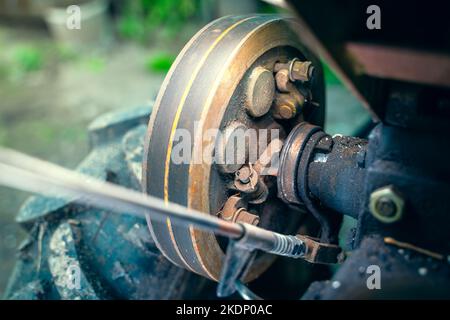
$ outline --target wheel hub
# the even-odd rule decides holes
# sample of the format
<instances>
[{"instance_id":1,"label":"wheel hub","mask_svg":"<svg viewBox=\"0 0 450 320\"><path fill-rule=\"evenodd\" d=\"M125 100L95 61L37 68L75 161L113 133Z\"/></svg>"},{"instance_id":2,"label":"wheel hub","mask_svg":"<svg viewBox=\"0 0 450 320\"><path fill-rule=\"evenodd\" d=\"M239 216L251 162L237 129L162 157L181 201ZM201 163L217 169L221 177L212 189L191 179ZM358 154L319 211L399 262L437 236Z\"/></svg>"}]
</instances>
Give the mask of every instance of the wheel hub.
<instances>
[{"instance_id":1,"label":"wheel hub","mask_svg":"<svg viewBox=\"0 0 450 320\"><path fill-rule=\"evenodd\" d=\"M269 15L256 15L221 18L207 25L192 38L176 59L161 88L157 98L148 129L143 167L143 184L145 192L179 204L227 219L255 224L261 227L284 233L295 233L301 225L302 215L291 210L277 198L276 171L267 165L280 150L286 134L297 124L305 120L321 125L324 117L324 103L323 80L319 62L297 40L289 25L292 21ZM214 280L219 278L224 256L224 241L213 234L190 228L173 226L169 218L164 224L149 219L148 223L153 238L161 252L173 263ZM267 255L259 255L247 274L247 281L254 279L270 266L275 257ZM315 69L314 80L292 82L289 77L295 77L305 73L310 76L310 67L301 69L298 62L310 61ZM190 153L189 161L174 161L176 157ZM184 139L189 142L187 148L179 148ZM215 130L221 134L207 134Z\"/></svg>"}]
</instances>

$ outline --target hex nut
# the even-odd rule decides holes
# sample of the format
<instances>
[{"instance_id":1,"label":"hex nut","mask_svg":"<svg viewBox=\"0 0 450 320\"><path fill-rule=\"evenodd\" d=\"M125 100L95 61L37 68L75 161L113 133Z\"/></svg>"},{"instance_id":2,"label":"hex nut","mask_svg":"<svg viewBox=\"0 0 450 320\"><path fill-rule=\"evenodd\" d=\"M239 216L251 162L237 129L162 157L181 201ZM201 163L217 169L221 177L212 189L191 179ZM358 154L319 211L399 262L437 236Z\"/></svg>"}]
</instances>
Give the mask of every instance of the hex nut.
<instances>
[{"instance_id":1,"label":"hex nut","mask_svg":"<svg viewBox=\"0 0 450 320\"><path fill-rule=\"evenodd\" d=\"M296 60L295 59L291 62L289 70L289 74L291 81L294 81L299 80L305 82L309 81L311 79L314 69L313 65L312 67L312 62L308 61L304 61Z\"/></svg>"},{"instance_id":2,"label":"hex nut","mask_svg":"<svg viewBox=\"0 0 450 320\"><path fill-rule=\"evenodd\" d=\"M260 117L266 114L269 110L272 104L274 98L275 92L275 80L272 72L269 70L262 67L255 67L252 71L246 85L246 93L245 106L247 111L251 116L256 117Z\"/></svg>"},{"instance_id":3,"label":"hex nut","mask_svg":"<svg viewBox=\"0 0 450 320\"><path fill-rule=\"evenodd\" d=\"M400 194L398 193L392 185L390 185L378 189L372 192L370 196L369 209L373 216L380 221L384 223L392 223L396 222L401 219L404 209L404 201Z\"/></svg>"}]
</instances>

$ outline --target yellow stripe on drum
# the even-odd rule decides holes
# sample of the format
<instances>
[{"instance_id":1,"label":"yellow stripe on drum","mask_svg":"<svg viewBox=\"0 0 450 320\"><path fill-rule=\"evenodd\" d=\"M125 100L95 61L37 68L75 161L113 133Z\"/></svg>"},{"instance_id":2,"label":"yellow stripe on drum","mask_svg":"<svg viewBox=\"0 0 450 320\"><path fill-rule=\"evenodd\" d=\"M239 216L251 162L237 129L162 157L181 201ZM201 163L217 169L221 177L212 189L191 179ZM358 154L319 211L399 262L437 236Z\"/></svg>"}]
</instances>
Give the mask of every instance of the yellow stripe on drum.
<instances>
[{"instance_id":1,"label":"yellow stripe on drum","mask_svg":"<svg viewBox=\"0 0 450 320\"><path fill-rule=\"evenodd\" d=\"M186 99L201 68L212 51L228 33L244 22L257 17L258 16L250 16L235 23L226 29L218 36L205 53L200 60L188 82L177 108L173 123L172 124L168 147L165 160L164 183L164 201L167 205L169 201L169 178L170 162L173 146L173 141L179 121ZM170 218L167 218L166 222L170 235L172 241L176 251L180 257L181 260L192 270L191 268L185 260L180 252L173 234Z\"/></svg>"},{"instance_id":2,"label":"yellow stripe on drum","mask_svg":"<svg viewBox=\"0 0 450 320\"><path fill-rule=\"evenodd\" d=\"M151 116L149 120L147 136L144 145L148 148L144 151L147 153L150 152L149 147L155 122L165 93L174 72L177 68L179 64L185 56L186 53L197 40L208 29L212 26L217 24L219 21L227 19L229 17L225 17L212 21L206 25L193 36L183 48L175 60L165 78L162 84L155 102ZM178 262L173 260L162 245L160 243L153 229L150 217L148 215L147 220L151 235L157 247L169 261L178 266L187 268L192 271L193 271L187 263L181 257L180 259L184 266ZM143 174L142 179L145 192L148 193L147 187L148 183L147 184L148 162L143 160ZM180 255L177 247L174 247L175 251ZM143 157L147 159L148 155Z\"/></svg>"},{"instance_id":3,"label":"yellow stripe on drum","mask_svg":"<svg viewBox=\"0 0 450 320\"><path fill-rule=\"evenodd\" d=\"M210 111L210 107L220 85L223 80L223 76L226 71L230 69L231 64L248 40L273 24L283 21L283 18L277 17L270 18L256 27L243 37L239 43L224 63L215 80L211 85L209 93L205 102L201 108L201 113L199 121L201 129L202 128ZM202 244L199 240L202 233L204 237L209 237L209 241L213 241L214 237L215 236L190 226L189 230L192 240L193 248L200 264L209 278L218 281L219 273L215 268L213 273L211 267L206 265L206 257L202 256L201 249L204 253L204 240ZM194 138L194 149L196 149L197 143L201 144L202 139L199 135ZM197 168L202 166L190 165L189 170L189 174L190 180L193 175L194 167ZM192 205L192 198L188 197L188 207L195 207L198 211L200 208ZM270 48L275 47L280 43L275 40ZM222 260L221 256L214 259L215 263ZM284 40L284 44L294 44L294 42ZM264 52L254 51L255 55L258 56ZM209 176L209 173L204 173L204 177ZM220 119L220 115L214 113L214 117L218 116ZM195 197L203 197L196 193ZM249 63L247 59L245 63Z\"/></svg>"}]
</instances>

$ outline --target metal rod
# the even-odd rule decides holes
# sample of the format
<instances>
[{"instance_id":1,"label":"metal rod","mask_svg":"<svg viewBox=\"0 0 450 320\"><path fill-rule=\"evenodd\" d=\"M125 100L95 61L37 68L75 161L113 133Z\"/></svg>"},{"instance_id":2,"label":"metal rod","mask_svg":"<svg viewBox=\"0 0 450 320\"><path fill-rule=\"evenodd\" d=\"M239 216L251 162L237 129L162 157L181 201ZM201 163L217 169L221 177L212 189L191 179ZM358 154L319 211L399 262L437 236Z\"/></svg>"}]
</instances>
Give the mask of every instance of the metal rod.
<instances>
[{"instance_id":1,"label":"metal rod","mask_svg":"<svg viewBox=\"0 0 450 320\"><path fill-rule=\"evenodd\" d=\"M0 184L22 190L31 192L60 197L72 197L74 201L113 211L119 213L128 213L143 217L149 216L164 223L169 216L174 224L185 226L193 226L199 229L238 240L241 245L251 251L257 249L279 255L297 258L302 257L305 251L305 247L302 241L295 237L280 234L251 225L231 222L220 219L214 216L173 203L166 202L158 198L84 175L10 149L0 148Z\"/></svg>"},{"instance_id":2,"label":"metal rod","mask_svg":"<svg viewBox=\"0 0 450 320\"><path fill-rule=\"evenodd\" d=\"M161 199L90 177L74 171L69 170L59 166L24 154L10 149L0 148L0 184L26 191L59 197L73 197L75 201L121 213L125 212L144 217L149 214L153 219L165 222L169 216L175 224L192 225L200 229L236 239L243 237L244 229L241 224L225 221L213 216L172 203L166 203Z\"/></svg>"}]
</instances>

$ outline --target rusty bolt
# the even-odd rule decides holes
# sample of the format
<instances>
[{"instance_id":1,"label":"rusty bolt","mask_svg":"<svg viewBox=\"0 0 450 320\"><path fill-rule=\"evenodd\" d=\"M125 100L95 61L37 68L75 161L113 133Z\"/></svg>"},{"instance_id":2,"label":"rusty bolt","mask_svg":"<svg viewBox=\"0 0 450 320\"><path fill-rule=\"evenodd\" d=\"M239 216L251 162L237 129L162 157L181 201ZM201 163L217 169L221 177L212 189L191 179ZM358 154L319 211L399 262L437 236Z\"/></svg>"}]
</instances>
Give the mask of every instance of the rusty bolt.
<instances>
[{"instance_id":1,"label":"rusty bolt","mask_svg":"<svg viewBox=\"0 0 450 320\"><path fill-rule=\"evenodd\" d=\"M251 193L255 192L258 188L259 176L257 172L254 169L247 165L246 165L241 168L235 174L235 179L234 184L237 190L238 190L245 193Z\"/></svg>"},{"instance_id":2,"label":"rusty bolt","mask_svg":"<svg viewBox=\"0 0 450 320\"><path fill-rule=\"evenodd\" d=\"M311 80L313 72L314 72L314 67L312 66L312 62L308 61L301 61L297 59L293 59L289 65L289 77L292 82L299 80L300 81L306 82Z\"/></svg>"},{"instance_id":3,"label":"rusty bolt","mask_svg":"<svg viewBox=\"0 0 450 320\"><path fill-rule=\"evenodd\" d=\"M384 196L379 198L375 204L377 212L381 215L385 217L391 217L395 215L397 209L395 203L389 198Z\"/></svg>"},{"instance_id":4,"label":"rusty bolt","mask_svg":"<svg viewBox=\"0 0 450 320\"><path fill-rule=\"evenodd\" d=\"M381 188L374 191L370 196L370 200L369 207L372 215L380 221L386 223L392 223L400 220L403 214L404 208L404 201L400 194L395 190L393 186L386 186Z\"/></svg>"},{"instance_id":5,"label":"rusty bolt","mask_svg":"<svg viewBox=\"0 0 450 320\"><path fill-rule=\"evenodd\" d=\"M260 219L259 216L253 214L249 212L244 209L238 209L240 210L236 211L233 221L234 222L239 222L246 223L254 225L256 225L258 224Z\"/></svg>"},{"instance_id":6,"label":"rusty bolt","mask_svg":"<svg viewBox=\"0 0 450 320\"><path fill-rule=\"evenodd\" d=\"M279 107L278 113L282 119L291 119L295 114L295 105L293 108L292 105L284 104Z\"/></svg>"},{"instance_id":7,"label":"rusty bolt","mask_svg":"<svg viewBox=\"0 0 450 320\"><path fill-rule=\"evenodd\" d=\"M262 67L256 67L251 73L246 85L246 99L245 103L246 109L249 114L254 117L260 117L267 113L269 110L273 101L275 92L275 80L272 72Z\"/></svg>"},{"instance_id":8,"label":"rusty bolt","mask_svg":"<svg viewBox=\"0 0 450 320\"><path fill-rule=\"evenodd\" d=\"M279 91L287 93L288 91L289 93L292 87L292 83L290 82L289 75L289 71L286 69L282 69L276 73L275 78L276 85Z\"/></svg>"},{"instance_id":9,"label":"rusty bolt","mask_svg":"<svg viewBox=\"0 0 450 320\"><path fill-rule=\"evenodd\" d=\"M275 101L272 113L273 117L277 119L290 119L294 117L296 115L297 111L297 105L296 101L294 97L288 94L278 94L275 100Z\"/></svg>"},{"instance_id":10,"label":"rusty bolt","mask_svg":"<svg viewBox=\"0 0 450 320\"><path fill-rule=\"evenodd\" d=\"M247 205L245 201L240 197L235 195L228 198L224 205L223 209L221 213L221 218L228 221L237 222L242 222L251 224L256 225L259 223L259 216L253 214L247 211Z\"/></svg>"},{"instance_id":11,"label":"rusty bolt","mask_svg":"<svg viewBox=\"0 0 450 320\"><path fill-rule=\"evenodd\" d=\"M241 183L246 184L250 182L251 181L252 173L253 173L251 168L247 166L245 166L240 169L241 170L236 171L236 174L235 174L237 178Z\"/></svg>"},{"instance_id":12,"label":"rusty bolt","mask_svg":"<svg viewBox=\"0 0 450 320\"><path fill-rule=\"evenodd\" d=\"M247 206L246 202L240 197L235 195L230 197L229 197L225 203L221 212L221 217L225 220L232 221L235 214L237 210L242 208L247 210Z\"/></svg>"}]
</instances>

